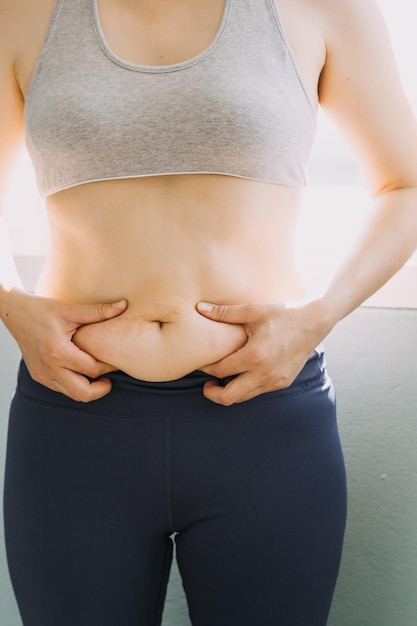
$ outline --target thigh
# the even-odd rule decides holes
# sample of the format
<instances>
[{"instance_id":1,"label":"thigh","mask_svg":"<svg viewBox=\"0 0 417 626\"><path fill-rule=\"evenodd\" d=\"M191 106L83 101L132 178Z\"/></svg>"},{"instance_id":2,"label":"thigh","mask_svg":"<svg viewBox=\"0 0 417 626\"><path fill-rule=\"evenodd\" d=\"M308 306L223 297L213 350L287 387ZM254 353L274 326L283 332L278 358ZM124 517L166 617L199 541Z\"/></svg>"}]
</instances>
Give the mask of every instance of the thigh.
<instances>
[{"instance_id":1,"label":"thigh","mask_svg":"<svg viewBox=\"0 0 417 626\"><path fill-rule=\"evenodd\" d=\"M330 379L321 377L283 393L267 394L262 398L220 411L218 419L213 416L202 437L194 445L194 459L198 460L193 479L196 492L195 501L202 502L205 492L211 508L202 504L197 516L176 535L178 560L194 626L227 626L231 624L273 626L325 626L339 567L346 514L345 473L336 422L334 397Z\"/></svg>"},{"instance_id":2,"label":"thigh","mask_svg":"<svg viewBox=\"0 0 417 626\"><path fill-rule=\"evenodd\" d=\"M12 404L9 426L4 503L7 554L12 582L25 626L153 626L159 623L171 559L172 544L166 524L163 422L129 419L88 411L67 399L64 407L59 407L59 394L46 392L52 403L17 392Z\"/></svg>"}]
</instances>

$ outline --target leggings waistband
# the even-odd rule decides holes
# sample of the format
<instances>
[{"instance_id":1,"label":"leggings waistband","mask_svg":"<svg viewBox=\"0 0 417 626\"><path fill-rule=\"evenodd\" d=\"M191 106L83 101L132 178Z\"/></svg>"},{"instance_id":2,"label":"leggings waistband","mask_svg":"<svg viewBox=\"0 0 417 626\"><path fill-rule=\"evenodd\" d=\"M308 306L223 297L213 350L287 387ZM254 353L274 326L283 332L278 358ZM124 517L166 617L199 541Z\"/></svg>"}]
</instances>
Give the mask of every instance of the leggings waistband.
<instances>
[{"instance_id":1,"label":"leggings waistband","mask_svg":"<svg viewBox=\"0 0 417 626\"><path fill-rule=\"evenodd\" d=\"M104 397L88 403L77 402L61 393L53 391L32 379L23 359L20 364L17 388L18 392L32 401L95 414L128 417L155 417L161 415L178 415L193 411L202 411L216 405L203 396L203 386L206 381L213 379L210 375L200 371L195 371L179 379L165 382L150 382L136 379L120 371L110 373L106 376L112 381L112 390ZM254 399L273 394L278 395L288 395L320 384L326 375L326 363L324 351L321 347L314 351L294 381L288 388L264 394Z\"/></svg>"}]
</instances>

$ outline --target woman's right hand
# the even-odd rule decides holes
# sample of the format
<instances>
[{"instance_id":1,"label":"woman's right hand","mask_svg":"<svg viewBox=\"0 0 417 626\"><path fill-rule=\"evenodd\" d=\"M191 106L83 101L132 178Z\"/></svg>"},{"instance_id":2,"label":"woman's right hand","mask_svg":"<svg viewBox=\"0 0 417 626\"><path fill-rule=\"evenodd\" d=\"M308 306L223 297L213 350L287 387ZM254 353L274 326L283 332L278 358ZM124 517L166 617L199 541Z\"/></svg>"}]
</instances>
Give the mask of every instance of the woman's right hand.
<instances>
[{"instance_id":1,"label":"woman's right hand","mask_svg":"<svg viewBox=\"0 0 417 626\"><path fill-rule=\"evenodd\" d=\"M78 348L72 341L72 337L80 326L107 320L117 316L127 309L127 301L105 304L75 304L62 302L54 299L36 296L15 288L8 292L2 303L0 312L2 320L19 345L24 360L33 379L51 389L60 392L77 401L88 402L104 396L111 390L111 381L101 376L115 369L110 365L96 360L92 356Z\"/></svg>"}]
</instances>

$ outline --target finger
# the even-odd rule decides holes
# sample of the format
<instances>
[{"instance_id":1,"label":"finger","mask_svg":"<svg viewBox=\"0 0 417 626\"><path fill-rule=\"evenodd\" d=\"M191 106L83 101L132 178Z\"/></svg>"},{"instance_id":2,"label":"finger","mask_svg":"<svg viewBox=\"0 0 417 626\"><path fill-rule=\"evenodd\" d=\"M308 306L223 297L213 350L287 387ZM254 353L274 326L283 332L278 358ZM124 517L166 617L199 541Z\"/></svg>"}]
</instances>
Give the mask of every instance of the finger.
<instances>
[{"instance_id":1,"label":"finger","mask_svg":"<svg viewBox=\"0 0 417 626\"><path fill-rule=\"evenodd\" d=\"M222 379L244 373L251 367L251 360L245 354L243 348L215 363L208 365L201 370L217 378Z\"/></svg>"},{"instance_id":2,"label":"finger","mask_svg":"<svg viewBox=\"0 0 417 626\"><path fill-rule=\"evenodd\" d=\"M95 323L116 317L126 310L127 306L127 300L122 300L118 302L112 303L85 305L71 305L71 310L66 312L66 316L70 317L71 321L79 325Z\"/></svg>"},{"instance_id":3,"label":"finger","mask_svg":"<svg viewBox=\"0 0 417 626\"><path fill-rule=\"evenodd\" d=\"M253 376L249 371L234 378L224 387L215 380L206 382L203 389L203 393L205 397L213 402L226 406L231 406L232 404L244 402L262 393L261 389L256 383Z\"/></svg>"},{"instance_id":4,"label":"finger","mask_svg":"<svg viewBox=\"0 0 417 626\"><path fill-rule=\"evenodd\" d=\"M97 360L93 357L79 348L75 344L71 343L69 345L69 351L63 365L69 370L85 375L92 379L96 379L105 374L116 369L111 365Z\"/></svg>"},{"instance_id":5,"label":"finger","mask_svg":"<svg viewBox=\"0 0 417 626\"><path fill-rule=\"evenodd\" d=\"M215 321L234 324L244 324L253 322L259 319L260 315L259 307L255 304L231 305L220 305L203 302L199 302L197 305L198 312L210 319Z\"/></svg>"},{"instance_id":6,"label":"finger","mask_svg":"<svg viewBox=\"0 0 417 626\"><path fill-rule=\"evenodd\" d=\"M112 385L110 380L106 378L101 378L92 382L82 375L67 369L60 370L60 379L55 381L55 389L74 400L80 402L86 403L100 398L108 394L111 390Z\"/></svg>"}]
</instances>

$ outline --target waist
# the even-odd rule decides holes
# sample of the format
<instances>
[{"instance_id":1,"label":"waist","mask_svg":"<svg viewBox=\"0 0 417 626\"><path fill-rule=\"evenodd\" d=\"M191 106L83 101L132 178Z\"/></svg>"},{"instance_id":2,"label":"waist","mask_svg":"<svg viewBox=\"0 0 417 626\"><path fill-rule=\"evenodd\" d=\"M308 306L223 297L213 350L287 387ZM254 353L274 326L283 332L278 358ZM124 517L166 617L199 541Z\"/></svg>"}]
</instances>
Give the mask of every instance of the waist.
<instances>
[{"instance_id":1,"label":"waist","mask_svg":"<svg viewBox=\"0 0 417 626\"><path fill-rule=\"evenodd\" d=\"M204 383L214 377L199 371L194 371L180 378L166 382L151 382L137 379L119 371L109 373L112 383L112 390L106 397L89 403L79 403L60 393L51 390L32 379L23 360L19 367L18 391L29 400L70 409L76 407L84 412L109 417L131 419L150 419L170 416L174 417L201 411L216 405L204 397L202 392ZM327 378L326 361L323 346L319 345L311 355L293 383L287 388L261 395L247 402L256 402L267 396L284 396L308 391L326 383ZM223 410L227 411L227 406Z\"/></svg>"},{"instance_id":2,"label":"waist","mask_svg":"<svg viewBox=\"0 0 417 626\"><path fill-rule=\"evenodd\" d=\"M118 317L98 323L80 327L73 337L74 343L81 349L115 370L121 370L136 379L157 382L173 380L184 376L195 370L200 370L234 352L243 346L247 340L244 328L239 325L222 323L209 320L198 313L195 307L184 306L167 315L159 314L157 319L146 318L128 308L126 312Z\"/></svg>"},{"instance_id":3,"label":"waist","mask_svg":"<svg viewBox=\"0 0 417 626\"><path fill-rule=\"evenodd\" d=\"M198 301L204 300L218 304L243 304L259 301L297 299L304 295L303 285L297 273L293 252L297 216L300 197L294 189L217 176L193 176L164 177L159 180L107 181L65 191L49 199L48 206L51 238L50 253L37 289L37 294L77 303L98 303L126 298L130 304L126 313L115 319L81 328L73 339L79 347L102 361L139 379L154 381L175 379L217 361L240 348L247 339L242 326L212 322L198 314L195 307Z\"/></svg>"},{"instance_id":4,"label":"waist","mask_svg":"<svg viewBox=\"0 0 417 626\"><path fill-rule=\"evenodd\" d=\"M230 176L198 175L183 175L94 183L63 191L47 200L50 236L49 254L37 291L41 295L77 302L94 302L124 297L136 306L141 306L145 299L156 315L165 311L170 299L193 303L203 298L239 303L266 299L295 298L299 283L294 258L295 232L301 199L298 191L287 187L237 179Z\"/></svg>"},{"instance_id":5,"label":"waist","mask_svg":"<svg viewBox=\"0 0 417 626\"><path fill-rule=\"evenodd\" d=\"M79 284L70 289L65 281L59 281L58 290L50 289L43 294L67 301L82 303L97 303L127 298L129 306L123 314L113 319L81 327L74 335L73 341L82 350L114 369L121 370L135 378L151 381L165 381L179 378L195 370L201 370L238 350L246 343L247 337L243 326L212 321L198 313L196 306L199 301L207 301L216 304L246 304L259 301L295 300L305 295L299 283L286 275L280 280L273 281L265 278L265 274L259 276L259 280L245 272L235 274L230 267L225 267L223 272L196 272L194 267L189 268L183 267L183 272L177 270L175 280L158 279L154 276L145 276L145 286L140 280L136 290L124 289L122 273L116 271L119 281L113 281L107 272L103 272L94 285L83 276Z\"/></svg>"}]
</instances>

